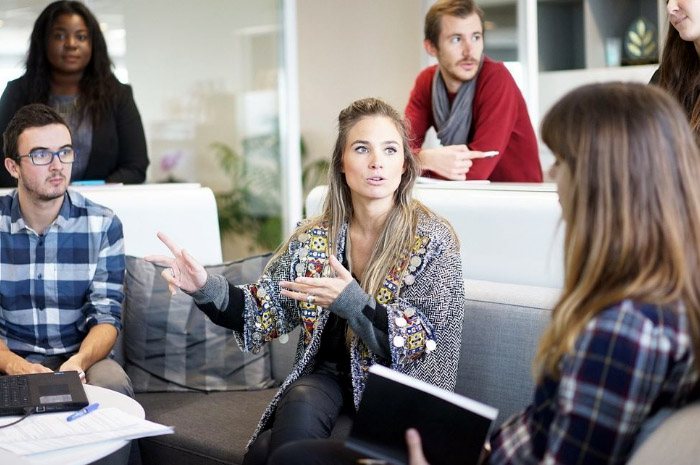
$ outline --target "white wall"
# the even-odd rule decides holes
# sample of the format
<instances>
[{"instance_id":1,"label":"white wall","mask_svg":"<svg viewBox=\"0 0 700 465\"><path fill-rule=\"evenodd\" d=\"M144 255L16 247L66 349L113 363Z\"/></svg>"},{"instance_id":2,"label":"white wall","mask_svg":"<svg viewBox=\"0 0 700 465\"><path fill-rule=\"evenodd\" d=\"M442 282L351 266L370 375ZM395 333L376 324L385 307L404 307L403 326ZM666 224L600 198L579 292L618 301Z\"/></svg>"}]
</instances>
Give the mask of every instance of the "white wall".
<instances>
[{"instance_id":1,"label":"white wall","mask_svg":"<svg viewBox=\"0 0 700 465\"><path fill-rule=\"evenodd\" d=\"M578 87L589 84L595 83L615 81L647 83L659 65L651 65L572 70L545 72L539 73L539 107L541 115L545 115L550 108L565 94ZM545 144L540 141L540 159L546 175L555 158ZM537 132L539 138L539 127L535 127Z\"/></svg>"},{"instance_id":2,"label":"white wall","mask_svg":"<svg viewBox=\"0 0 700 465\"><path fill-rule=\"evenodd\" d=\"M256 97L266 105L276 105L278 55L276 38L279 7L277 0L208 0L204 2L191 2L164 0L123 0L127 46L127 66L137 105L141 113L148 142L151 162L148 181L155 182L162 180L159 164L163 156L178 150L184 153L173 175L178 179L201 182L217 190L227 189L231 183L222 173L210 147L211 142L220 141L239 149L242 137L254 129L250 127L271 124L255 118L254 112L247 113L252 98ZM252 69L272 68L272 73L255 75ZM260 53L260 47L270 49L267 53Z\"/></svg>"},{"instance_id":3,"label":"white wall","mask_svg":"<svg viewBox=\"0 0 700 465\"><path fill-rule=\"evenodd\" d=\"M403 114L413 83L421 67L422 33L423 14L421 2L401 0L299 0L297 4L299 60L299 84L301 133L306 143L310 158L330 157L335 139L338 113L354 100L366 97L381 97Z\"/></svg>"}]
</instances>

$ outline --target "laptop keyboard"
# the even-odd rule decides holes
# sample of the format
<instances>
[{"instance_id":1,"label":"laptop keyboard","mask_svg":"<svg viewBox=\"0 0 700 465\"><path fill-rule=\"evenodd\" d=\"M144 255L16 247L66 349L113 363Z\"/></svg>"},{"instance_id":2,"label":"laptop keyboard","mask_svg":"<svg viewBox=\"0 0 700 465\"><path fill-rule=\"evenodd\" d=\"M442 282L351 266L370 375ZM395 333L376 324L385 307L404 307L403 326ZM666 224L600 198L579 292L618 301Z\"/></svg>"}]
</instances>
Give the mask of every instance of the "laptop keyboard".
<instances>
[{"instance_id":1,"label":"laptop keyboard","mask_svg":"<svg viewBox=\"0 0 700 465\"><path fill-rule=\"evenodd\" d=\"M0 407L8 408L28 405L29 401L29 393L28 380L26 376L0 376Z\"/></svg>"}]
</instances>

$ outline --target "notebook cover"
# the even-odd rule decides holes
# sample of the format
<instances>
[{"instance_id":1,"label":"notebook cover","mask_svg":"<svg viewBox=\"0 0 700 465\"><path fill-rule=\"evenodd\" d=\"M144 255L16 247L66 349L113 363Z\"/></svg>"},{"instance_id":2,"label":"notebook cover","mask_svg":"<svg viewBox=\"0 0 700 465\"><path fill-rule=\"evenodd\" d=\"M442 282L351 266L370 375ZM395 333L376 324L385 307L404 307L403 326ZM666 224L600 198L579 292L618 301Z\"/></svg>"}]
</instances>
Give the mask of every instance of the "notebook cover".
<instances>
[{"instance_id":1,"label":"notebook cover","mask_svg":"<svg viewBox=\"0 0 700 465\"><path fill-rule=\"evenodd\" d=\"M444 390L378 365L374 365L371 369L366 388L349 437L346 441L346 446L363 454L397 465L408 464L408 457L404 431L409 428L416 428L420 433L426 458L431 465L472 465L476 464L493 422L498 414L496 409L451 392Z\"/></svg>"}]
</instances>

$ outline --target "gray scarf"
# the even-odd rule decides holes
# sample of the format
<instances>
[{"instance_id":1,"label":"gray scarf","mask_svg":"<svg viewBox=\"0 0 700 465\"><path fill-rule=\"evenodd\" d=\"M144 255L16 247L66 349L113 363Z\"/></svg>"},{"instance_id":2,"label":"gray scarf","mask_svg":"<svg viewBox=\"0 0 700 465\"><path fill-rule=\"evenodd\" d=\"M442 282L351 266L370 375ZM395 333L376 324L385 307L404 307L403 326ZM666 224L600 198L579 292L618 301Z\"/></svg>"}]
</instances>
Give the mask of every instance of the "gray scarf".
<instances>
[{"instance_id":1,"label":"gray scarf","mask_svg":"<svg viewBox=\"0 0 700 465\"><path fill-rule=\"evenodd\" d=\"M483 56L476 74L473 79L465 82L461 85L451 107L445 83L437 66L432 83L432 109L438 137L442 145L449 145L466 144L471 127L472 117L472 107L478 78L483 62Z\"/></svg>"}]
</instances>

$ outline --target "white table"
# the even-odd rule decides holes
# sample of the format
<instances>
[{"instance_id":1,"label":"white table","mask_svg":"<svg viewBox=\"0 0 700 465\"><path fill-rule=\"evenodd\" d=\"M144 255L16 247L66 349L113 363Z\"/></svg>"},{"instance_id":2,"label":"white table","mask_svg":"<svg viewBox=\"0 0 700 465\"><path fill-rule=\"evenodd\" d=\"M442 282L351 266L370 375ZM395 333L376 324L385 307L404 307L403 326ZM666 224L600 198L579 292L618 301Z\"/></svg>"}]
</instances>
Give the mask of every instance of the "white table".
<instances>
[{"instance_id":1,"label":"white table","mask_svg":"<svg viewBox=\"0 0 700 465\"><path fill-rule=\"evenodd\" d=\"M13 454L6 456L4 451L0 452L0 463L5 464L57 465L84 465L104 457L127 445L130 441L122 440L112 440L103 442L33 455L26 457L18 457ZM87 396L90 403L99 403L101 408L113 407L140 418L145 418L145 412L141 405L132 398L110 390L88 384L84 385ZM61 412L57 413L49 413L40 415L54 415L67 417L71 412Z\"/></svg>"}]
</instances>

